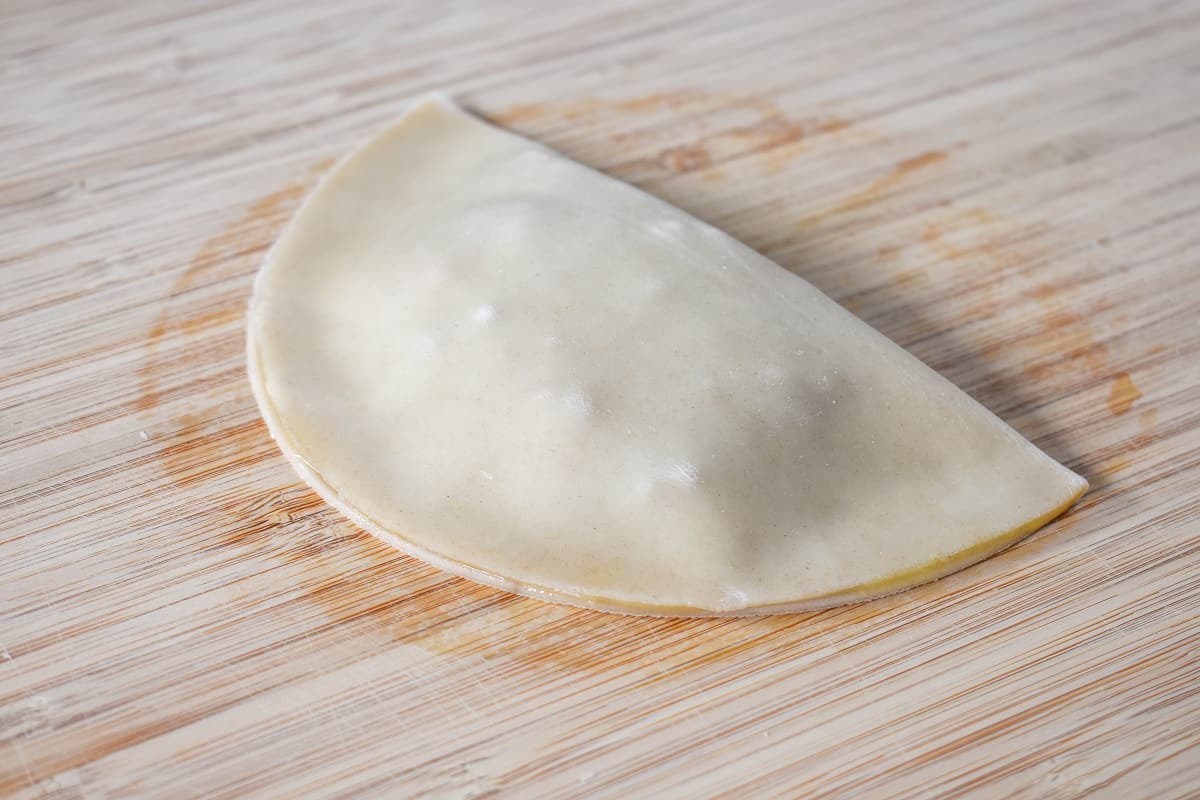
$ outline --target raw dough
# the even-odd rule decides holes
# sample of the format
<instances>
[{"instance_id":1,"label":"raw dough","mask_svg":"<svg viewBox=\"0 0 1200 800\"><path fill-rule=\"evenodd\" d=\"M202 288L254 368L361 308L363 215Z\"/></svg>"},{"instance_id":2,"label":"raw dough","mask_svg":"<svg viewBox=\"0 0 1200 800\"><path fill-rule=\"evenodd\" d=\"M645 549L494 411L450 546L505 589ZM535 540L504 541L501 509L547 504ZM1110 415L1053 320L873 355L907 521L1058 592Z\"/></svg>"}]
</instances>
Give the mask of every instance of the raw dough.
<instances>
[{"instance_id":1,"label":"raw dough","mask_svg":"<svg viewBox=\"0 0 1200 800\"><path fill-rule=\"evenodd\" d=\"M659 614L751 613L827 606L895 591L929 580L998 551L1061 513L1086 490L1086 481L1059 465L962 392L808 284L723 233L662 201L468 115L440 97L431 97L339 166L309 198L268 256L255 284L249 319L248 352L252 385L269 428L302 477L333 505L381 538L447 570L511 591L600 609Z\"/></svg>"}]
</instances>

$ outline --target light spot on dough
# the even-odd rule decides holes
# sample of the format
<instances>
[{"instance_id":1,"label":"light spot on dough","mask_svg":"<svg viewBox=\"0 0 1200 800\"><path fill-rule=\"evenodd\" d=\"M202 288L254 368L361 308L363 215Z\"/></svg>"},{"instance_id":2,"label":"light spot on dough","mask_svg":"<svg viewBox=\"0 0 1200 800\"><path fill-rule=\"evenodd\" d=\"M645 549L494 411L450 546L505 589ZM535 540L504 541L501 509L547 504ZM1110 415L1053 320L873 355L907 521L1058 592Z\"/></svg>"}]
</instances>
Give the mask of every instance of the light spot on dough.
<instances>
[{"instance_id":1,"label":"light spot on dough","mask_svg":"<svg viewBox=\"0 0 1200 800\"><path fill-rule=\"evenodd\" d=\"M699 484L701 476L698 467L687 461L682 460L669 462L649 469L638 482L636 489L636 496L639 500L643 500L659 486L669 486L690 490L694 488Z\"/></svg>"},{"instance_id":2,"label":"light spot on dough","mask_svg":"<svg viewBox=\"0 0 1200 800\"><path fill-rule=\"evenodd\" d=\"M522 249L526 246L531 231L535 226L534 221L537 217L537 208L533 203L522 201L504 201L482 207L479 212L483 219L474 221L473 225L481 231L487 245L496 257L492 259L494 268L502 272L501 265L506 264L503 254L511 254L514 249Z\"/></svg>"},{"instance_id":3,"label":"light spot on dough","mask_svg":"<svg viewBox=\"0 0 1200 800\"><path fill-rule=\"evenodd\" d=\"M446 266L440 258L418 254L413 261L421 266L408 270L399 270L400 274L410 274L409 284L404 291L409 294L419 297L428 296L445 284L448 276L448 271Z\"/></svg>"},{"instance_id":4,"label":"light spot on dough","mask_svg":"<svg viewBox=\"0 0 1200 800\"><path fill-rule=\"evenodd\" d=\"M767 364L760 369L758 374L763 381L771 386L777 386L783 383L785 375L784 371L778 364Z\"/></svg>"},{"instance_id":5,"label":"light spot on dough","mask_svg":"<svg viewBox=\"0 0 1200 800\"><path fill-rule=\"evenodd\" d=\"M666 480L674 484L687 488L695 487L699 480L699 471L697 467L689 462L684 461L674 463L667 468L665 475Z\"/></svg>"},{"instance_id":6,"label":"light spot on dough","mask_svg":"<svg viewBox=\"0 0 1200 800\"><path fill-rule=\"evenodd\" d=\"M565 393L562 398L562 404L569 414L576 417L585 417L591 415L594 409L590 400L585 392L578 390L572 390Z\"/></svg>"},{"instance_id":7,"label":"light spot on dough","mask_svg":"<svg viewBox=\"0 0 1200 800\"><path fill-rule=\"evenodd\" d=\"M496 308L489 304L483 304L476 308L473 315L473 319L477 325L486 325L492 321L496 315Z\"/></svg>"},{"instance_id":8,"label":"light spot on dough","mask_svg":"<svg viewBox=\"0 0 1200 800\"><path fill-rule=\"evenodd\" d=\"M414 339L413 348L416 356L420 358L427 359L437 354L440 349L440 345L437 339L433 336L426 334L420 334Z\"/></svg>"},{"instance_id":9,"label":"light spot on dough","mask_svg":"<svg viewBox=\"0 0 1200 800\"><path fill-rule=\"evenodd\" d=\"M669 219L663 219L649 223L648 227L651 233L661 238L670 239L675 239L679 238L683 231L683 224L677 220Z\"/></svg>"},{"instance_id":10,"label":"light spot on dough","mask_svg":"<svg viewBox=\"0 0 1200 800\"><path fill-rule=\"evenodd\" d=\"M719 602L720 610L732 611L744 608L749 604L749 597L745 592L735 587L725 586L721 588L722 595Z\"/></svg>"}]
</instances>

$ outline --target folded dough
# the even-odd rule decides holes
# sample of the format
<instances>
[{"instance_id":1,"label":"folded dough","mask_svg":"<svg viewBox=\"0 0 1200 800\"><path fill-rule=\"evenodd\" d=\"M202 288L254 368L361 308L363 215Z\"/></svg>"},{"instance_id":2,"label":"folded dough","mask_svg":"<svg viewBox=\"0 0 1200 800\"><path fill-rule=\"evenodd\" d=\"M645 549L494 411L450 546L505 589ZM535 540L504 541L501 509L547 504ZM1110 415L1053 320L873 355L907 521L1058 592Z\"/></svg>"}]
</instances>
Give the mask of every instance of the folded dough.
<instances>
[{"instance_id":1,"label":"folded dough","mask_svg":"<svg viewBox=\"0 0 1200 800\"><path fill-rule=\"evenodd\" d=\"M256 280L249 318L248 353L251 382L269 429L305 481L358 524L396 546L449 571L511 591L604 610L666 614L733 614L821 607L888 593L941 576L1000 550L1058 515L1086 490L1086 481L1059 465L958 389L808 284L716 229L649 195L486 123L433 96L340 165L309 198L273 248Z\"/></svg>"}]
</instances>

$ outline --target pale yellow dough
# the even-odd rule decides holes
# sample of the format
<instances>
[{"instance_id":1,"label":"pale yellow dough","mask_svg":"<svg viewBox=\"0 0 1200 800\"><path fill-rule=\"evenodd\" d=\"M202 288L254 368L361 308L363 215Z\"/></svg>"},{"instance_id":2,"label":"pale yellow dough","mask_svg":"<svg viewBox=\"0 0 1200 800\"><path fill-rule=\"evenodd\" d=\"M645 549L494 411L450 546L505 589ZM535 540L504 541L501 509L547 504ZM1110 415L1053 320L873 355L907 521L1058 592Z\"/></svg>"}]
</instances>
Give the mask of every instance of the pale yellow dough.
<instances>
[{"instance_id":1,"label":"pale yellow dough","mask_svg":"<svg viewBox=\"0 0 1200 800\"><path fill-rule=\"evenodd\" d=\"M271 251L256 281L249 319L250 381L270 430L303 478L335 506L373 534L442 568L494 586L551 600L632 613L732 614L820 607L900 590L988 556L1062 512L1087 489L1083 479L1056 463L961 391L809 285L723 233L654 197L470 116L436 96L418 103L404 118L342 163L310 197Z\"/></svg>"}]
</instances>

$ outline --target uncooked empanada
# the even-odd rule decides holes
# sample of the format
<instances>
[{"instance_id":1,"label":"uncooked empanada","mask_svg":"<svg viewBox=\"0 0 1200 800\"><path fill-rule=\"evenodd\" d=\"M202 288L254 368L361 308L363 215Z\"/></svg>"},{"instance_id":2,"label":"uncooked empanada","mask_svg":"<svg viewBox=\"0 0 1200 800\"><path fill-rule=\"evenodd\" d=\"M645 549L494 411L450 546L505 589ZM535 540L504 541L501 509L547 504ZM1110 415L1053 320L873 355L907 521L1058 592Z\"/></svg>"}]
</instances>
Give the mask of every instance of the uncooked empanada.
<instances>
[{"instance_id":1,"label":"uncooked empanada","mask_svg":"<svg viewBox=\"0 0 1200 800\"><path fill-rule=\"evenodd\" d=\"M820 607L888 593L943 575L1003 548L1061 513L1087 488L1084 480L1055 462L958 389L805 282L730 237L658 199L466 114L442 98L430 98L341 164L306 201L272 250L256 281L249 318L248 359L254 392L274 437L307 483L371 533L442 568L510 591L607 610L669 614L746 613Z\"/></svg>"}]
</instances>

